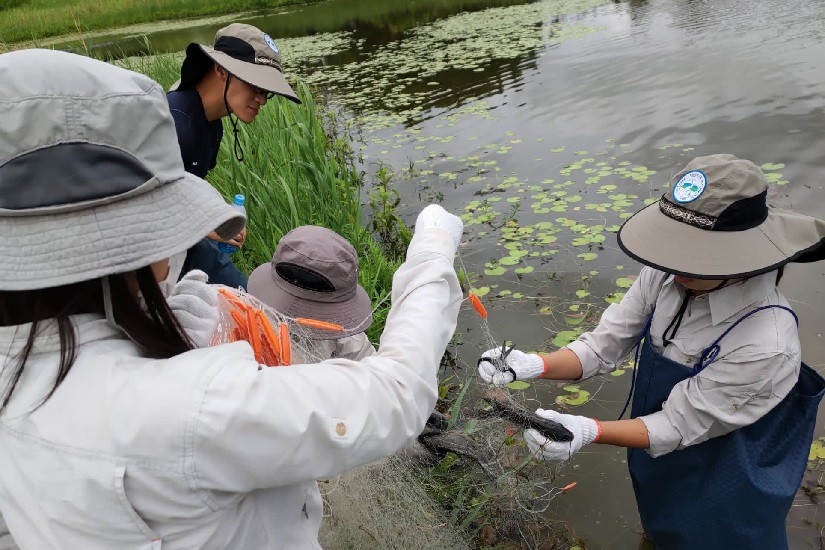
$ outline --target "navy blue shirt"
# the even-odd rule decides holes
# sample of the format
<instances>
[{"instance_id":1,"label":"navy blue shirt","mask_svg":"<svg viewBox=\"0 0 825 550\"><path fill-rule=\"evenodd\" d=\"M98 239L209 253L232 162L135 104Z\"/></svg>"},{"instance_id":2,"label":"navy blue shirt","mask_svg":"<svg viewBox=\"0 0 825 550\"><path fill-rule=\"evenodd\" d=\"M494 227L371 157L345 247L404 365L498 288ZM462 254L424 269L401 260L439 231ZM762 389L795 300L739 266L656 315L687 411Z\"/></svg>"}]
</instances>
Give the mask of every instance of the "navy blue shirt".
<instances>
[{"instance_id":1,"label":"navy blue shirt","mask_svg":"<svg viewBox=\"0 0 825 550\"><path fill-rule=\"evenodd\" d=\"M175 124L185 170L199 177L204 178L209 170L215 167L223 131L222 124L220 119L211 122L207 120L199 93L194 88L169 92L167 98Z\"/></svg>"},{"instance_id":2,"label":"navy blue shirt","mask_svg":"<svg viewBox=\"0 0 825 550\"><path fill-rule=\"evenodd\" d=\"M207 120L200 96L195 89L186 89L167 93L167 98L175 124L185 170L203 179L209 170L215 167L223 131L220 119L211 122ZM188 250L187 255L180 277L192 270L202 270L208 275L210 284L222 284L234 288L241 287L246 289L247 277L234 266L230 256L219 251L215 243L205 238Z\"/></svg>"}]
</instances>

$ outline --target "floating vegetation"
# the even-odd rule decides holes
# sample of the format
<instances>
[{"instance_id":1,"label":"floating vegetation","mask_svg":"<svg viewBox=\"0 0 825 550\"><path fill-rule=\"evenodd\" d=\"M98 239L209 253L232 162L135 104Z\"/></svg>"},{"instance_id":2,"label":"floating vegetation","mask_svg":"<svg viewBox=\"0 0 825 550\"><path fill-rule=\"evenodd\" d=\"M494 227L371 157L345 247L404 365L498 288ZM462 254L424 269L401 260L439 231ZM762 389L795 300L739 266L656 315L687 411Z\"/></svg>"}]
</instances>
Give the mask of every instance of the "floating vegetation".
<instances>
[{"instance_id":1,"label":"floating vegetation","mask_svg":"<svg viewBox=\"0 0 825 550\"><path fill-rule=\"evenodd\" d=\"M409 30L402 39L378 46L368 57L339 65L297 64L298 59L320 58L350 47L360 47L351 33L330 33L292 43L293 39L284 40L285 58L300 78L321 89L336 94L342 104L358 112L359 125L368 130L395 127L421 115L432 101L434 92L445 87L442 78L444 74L457 72L482 73L492 66L534 54L544 47L571 39L582 38L600 30L596 28L552 22L553 18L562 14L580 12L604 4L605 0L553 0L463 13ZM470 98L466 105L444 117L448 125L453 125L466 116L490 117L487 103L482 99ZM521 142L514 138L512 143L502 145L498 153L506 154L511 146Z\"/></svg>"}]
</instances>

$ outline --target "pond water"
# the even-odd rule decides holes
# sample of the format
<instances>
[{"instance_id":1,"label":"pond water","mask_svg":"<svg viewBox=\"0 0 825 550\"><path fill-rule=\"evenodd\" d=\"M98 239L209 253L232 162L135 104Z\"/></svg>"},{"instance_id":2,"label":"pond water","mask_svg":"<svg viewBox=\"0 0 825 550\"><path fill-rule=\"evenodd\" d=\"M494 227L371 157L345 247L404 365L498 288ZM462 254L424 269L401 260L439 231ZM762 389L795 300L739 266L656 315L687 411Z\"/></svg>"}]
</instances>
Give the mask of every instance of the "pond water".
<instances>
[{"instance_id":1,"label":"pond water","mask_svg":"<svg viewBox=\"0 0 825 550\"><path fill-rule=\"evenodd\" d=\"M289 70L317 86L352 124L367 172L387 165L395 173L392 184L403 197L402 216L411 223L424 203L435 200L465 217L467 242L460 252L467 269L478 274L473 284L489 306L491 333L515 341L520 349L546 349L563 344L596 321L600 312L629 286L640 267L618 249L614 232L626 217L661 194L671 175L695 156L724 152L756 161L772 181L771 199L775 205L825 218L825 3L818 0L626 0L546 0L537 2L420 0L416 1L331 0L320 4L242 17L277 38ZM593 445L561 472L559 486L577 480L578 487L554 500L547 518L567 521L590 549L636 548L640 530L623 450ZM781 286L798 314L805 360L816 369L825 370L823 265L791 266ZM578 385L590 395L584 405L568 405L576 413L610 419L619 413L629 386L630 374L590 380ZM792 548L820 548L821 511L801 492L788 520ZM210 43L218 24L149 34L154 51L180 51L191 40ZM465 377L472 378L474 358L485 341L474 316L466 308L459 324ZM99 37L97 49L133 54L145 46L135 37ZM531 395L547 405L577 392L547 384ZM817 462L805 479L818 481ZM816 436L825 435L821 414Z\"/></svg>"}]
</instances>

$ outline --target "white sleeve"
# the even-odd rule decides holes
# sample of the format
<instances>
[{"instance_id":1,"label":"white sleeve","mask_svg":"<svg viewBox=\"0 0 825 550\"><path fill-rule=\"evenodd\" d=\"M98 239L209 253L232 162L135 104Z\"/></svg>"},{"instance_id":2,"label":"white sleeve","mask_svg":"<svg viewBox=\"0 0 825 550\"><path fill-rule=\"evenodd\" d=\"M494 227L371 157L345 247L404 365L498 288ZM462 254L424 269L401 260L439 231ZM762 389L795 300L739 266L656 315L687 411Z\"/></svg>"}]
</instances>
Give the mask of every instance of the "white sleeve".
<instances>
[{"instance_id":1,"label":"white sleeve","mask_svg":"<svg viewBox=\"0 0 825 550\"><path fill-rule=\"evenodd\" d=\"M577 355L583 366L583 380L596 374L609 372L619 367L621 362L635 345L648 318L652 313L667 274L645 266L641 271L639 276L619 303L612 304L603 312L599 324L593 331L582 334L579 338L566 346Z\"/></svg>"},{"instance_id":2,"label":"white sleeve","mask_svg":"<svg viewBox=\"0 0 825 550\"><path fill-rule=\"evenodd\" d=\"M192 435L189 475L195 490L245 492L331 476L395 452L421 431L437 399L437 370L444 351L453 334L462 295L453 264L455 245L445 231L430 229L415 233L407 254L407 260L394 275L391 307L377 354L359 361L332 359L317 364L258 369L256 364L230 364L216 370L200 401Z\"/></svg>"},{"instance_id":3,"label":"white sleeve","mask_svg":"<svg viewBox=\"0 0 825 550\"><path fill-rule=\"evenodd\" d=\"M0 514L0 550L18 550L18 547L11 535L2 514Z\"/></svg>"},{"instance_id":4,"label":"white sleeve","mask_svg":"<svg viewBox=\"0 0 825 550\"><path fill-rule=\"evenodd\" d=\"M332 357L339 358L349 359L357 361L369 356L374 355L376 351L364 332L343 338L336 341Z\"/></svg>"},{"instance_id":5,"label":"white sleeve","mask_svg":"<svg viewBox=\"0 0 825 550\"><path fill-rule=\"evenodd\" d=\"M676 384L671 391L661 410L646 416L639 417L647 427L650 441L649 454L655 457L723 435L756 422L782 401L798 378L801 363L798 356L790 356L785 350L778 350L774 353L753 354L746 350L737 350L715 361L701 373Z\"/></svg>"}]
</instances>

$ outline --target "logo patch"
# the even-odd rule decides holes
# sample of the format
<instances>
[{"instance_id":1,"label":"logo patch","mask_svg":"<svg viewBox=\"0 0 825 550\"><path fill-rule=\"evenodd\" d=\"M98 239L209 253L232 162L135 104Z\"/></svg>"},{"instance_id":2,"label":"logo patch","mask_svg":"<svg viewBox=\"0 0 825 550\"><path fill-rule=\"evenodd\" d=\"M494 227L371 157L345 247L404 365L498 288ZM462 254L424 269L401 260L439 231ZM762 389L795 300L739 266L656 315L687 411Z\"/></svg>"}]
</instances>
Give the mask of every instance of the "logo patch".
<instances>
[{"instance_id":1,"label":"logo patch","mask_svg":"<svg viewBox=\"0 0 825 550\"><path fill-rule=\"evenodd\" d=\"M699 198L707 186L707 178L703 172L699 170L694 170L684 174L676 184L673 190L673 196L675 201L679 203L686 203L691 202Z\"/></svg>"},{"instance_id":2,"label":"logo patch","mask_svg":"<svg viewBox=\"0 0 825 550\"><path fill-rule=\"evenodd\" d=\"M279 54L279 51L277 46L272 38L267 34L263 34L263 36L264 40L271 49L277 54Z\"/></svg>"}]
</instances>

